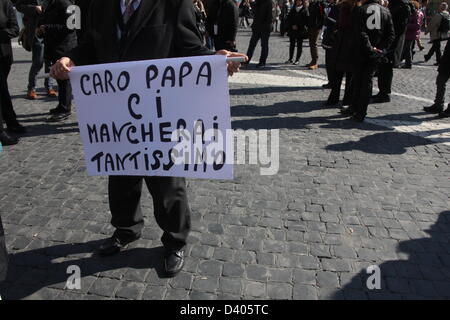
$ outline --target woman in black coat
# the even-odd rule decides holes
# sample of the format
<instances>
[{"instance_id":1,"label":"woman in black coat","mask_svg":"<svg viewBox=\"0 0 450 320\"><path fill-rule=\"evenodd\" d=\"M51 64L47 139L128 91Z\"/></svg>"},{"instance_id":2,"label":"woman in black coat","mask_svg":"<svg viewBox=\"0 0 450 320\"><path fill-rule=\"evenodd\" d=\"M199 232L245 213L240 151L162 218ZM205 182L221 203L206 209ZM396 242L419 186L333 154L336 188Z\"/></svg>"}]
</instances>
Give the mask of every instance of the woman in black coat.
<instances>
[{"instance_id":1,"label":"woman in black coat","mask_svg":"<svg viewBox=\"0 0 450 320\"><path fill-rule=\"evenodd\" d=\"M16 133L23 133L27 130L17 121L8 87L7 79L10 72L13 61L13 53L11 43L11 39L19 35L19 30L14 9L10 0L0 0L0 113L0 140L3 145L9 145L17 143L19 139L9 136L3 129L3 119L8 127L8 131Z\"/></svg>"},{"instance_id":2,"label":"woman in black coat","mask_svg":"<svg viewBox=\"0 0 450 320\"><path fill-rule=\"evenodd\" d=\"M309 14L307 6L305 4L306 1L296 0L294 6L290 11L287 18L287 31L290 41L289 56L289 60L285 63L292 63L295 65L299 64L299 62L302 52L302 48L303 40L308 37L308 32L307 27ZM295 62L293 62L293 58L296 45L297 45L297 52Z\"/></svg>"},{"instance_id":3,"label":"woman in black coat","mask_svg":"<svg viewBox=\"0 0 450 320\"><path fill-rule=\"evenodd\" d=\"M62 57L64 56L77 45L76 29L68 29L67 22L71 14L67 12L67 8L75 3L73 0L44 0L42 5L43 9L43 13L38 24L39 26L35 33L39 36L43 36L45 47L44 52L45 58L53 64ZM71 109L72 91L69 80L57 80L58 86L58 98L59 102L57 107L50 110L51 117L47 121L60 121L68 118L71 113Z\"/></svg>"}]
</instances>

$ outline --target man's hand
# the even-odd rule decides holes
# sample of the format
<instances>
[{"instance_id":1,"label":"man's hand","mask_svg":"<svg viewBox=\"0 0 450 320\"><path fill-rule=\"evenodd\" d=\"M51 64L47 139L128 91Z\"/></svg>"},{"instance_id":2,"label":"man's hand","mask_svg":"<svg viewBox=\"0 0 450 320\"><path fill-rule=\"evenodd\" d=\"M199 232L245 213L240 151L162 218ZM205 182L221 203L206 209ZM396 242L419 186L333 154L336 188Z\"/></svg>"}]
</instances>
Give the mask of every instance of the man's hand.
<instances>
[{"instance_id":1,"label":"man's hand","mask_svg":"<svg viewBox=\"0 0 450 320\"><path fill-rule=\"evenodd\" d=\"M241 63L240 62L232 61L228 61L227 64L228 75L231 76L236 72L238 72L241 65ZM224 55L229 58L230 57L243 57L245 60L246 63L248 61L248 57L244 54L240 53L232 52L225 50L220 50L215 53L217 54Z\"/></svg>"},{"instance_id":2,"label":"man's hand","mask_svg":"<svg viewBox=\"0 0 450 320\"><path fill-rule=\"evenodd\" d=\"M41 14L42 12L42 6L35 6L35 11L36 9L37 14Z\"/></svg>"},{"instance_id":3,"label":"man's hand","mask_svg":"<svg viewBox=\"0 0 450 320\"><path fill-rule=\"evenodd\" d=\"M42 25L36 29L35 33L37 37L41 38L45 33L45 25Z\"/></svg>"},{"instance_id":4,"label":"man's hand","mask_svg":"<svg viewBox=\"0 0 450 320\"><path fill-rule=\"evenodd\" d=\"M68 79L68 74L73 66L75 66L75 65L71 59L67 57L60 58L51 68L50 72L50 76L58 80L63 80Z\"/></svg>"}]
</instances>

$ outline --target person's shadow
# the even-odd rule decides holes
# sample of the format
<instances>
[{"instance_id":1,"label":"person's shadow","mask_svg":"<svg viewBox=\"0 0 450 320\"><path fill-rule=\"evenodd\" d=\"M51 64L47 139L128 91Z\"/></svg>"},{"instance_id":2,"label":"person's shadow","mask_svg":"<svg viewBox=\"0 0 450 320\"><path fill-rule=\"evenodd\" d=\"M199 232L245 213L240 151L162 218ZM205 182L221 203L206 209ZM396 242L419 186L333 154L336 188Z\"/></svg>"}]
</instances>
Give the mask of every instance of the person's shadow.
<instances>
[{"instance_id":1,"label":"person's shadow","mask_svg":"<svg viewBox=\"0 0 450 320\"><path fill-rule=\"evenodd\" d=\"M374 272L368 273L364 270L356 276L346 285L334 294L333 299L450 299L450 211L445 211L439 214L437 222L425 231L431 237L402 241L398 245L398 251L409 255L407 260L394 260L385 262L378 266L380 270L380 289L375 288L369 289L367 283L374 284Z\"/></svg>"},{"instance_id":2,"label":"person's shadow","mask_svg":"<svg viewBox=\"0 0 450 320\"><path fill-rule=\"evenodd\" d=\"M69 266L76 266L80 268L81 274L81 282L83 286L83 278L89 276L97 276L103 273L108 272L123 268L144 269L155 269L156 273L159 278L165 278L164 265L163 259L164 251L164 247L150 248L132 248L121 252L113 256L104 258L91 253L105 240L97 240L84 243L64 244L33 250L22 252L15 254L10 254L9 269L7 279L1 287L2 289L1 295L4 299L13 300L26 298L43 288L56 285L64 289L67 281L71 274L68 271ZM67 257L81 257L78 259L70 259Z\"/></svg>"}]
</instances>

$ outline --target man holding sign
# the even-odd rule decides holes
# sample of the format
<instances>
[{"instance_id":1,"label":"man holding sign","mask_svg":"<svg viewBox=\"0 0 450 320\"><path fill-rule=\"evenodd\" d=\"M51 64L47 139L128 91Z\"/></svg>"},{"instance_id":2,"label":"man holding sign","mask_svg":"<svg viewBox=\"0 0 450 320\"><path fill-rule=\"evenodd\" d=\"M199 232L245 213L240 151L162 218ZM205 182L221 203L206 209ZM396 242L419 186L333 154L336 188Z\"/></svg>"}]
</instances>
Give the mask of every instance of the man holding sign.
<instances>
[{"instance_id":1,"label":"man holding sign","mask_svg":"<svg viewBox=\"0 0 450 320\"><path fill-rule=\"evenodd\" d=\"M211 55L215 53L203 46L196 26L195 15L192 0L98 0L93 2L89 10L87 27L78 47L71 52L68 57L63 57L52 67L51 75L58 79L67 78L71 68L76 65L88 65L190 56ZM112 223L116 230L113 236L104 242L99 249L99 254L105 256L115 254L140 237L143 226L143 218L140 206L140 198L144 180L153 198L155 219L164 231L161 239L166 250L165 267L168 275L173 276L181 270L184 264L184 255L183 251L190 228L190 210L188 205L185 179L177 177L133 176L113 176L109 177L109 200L112 217ZM228 62L228 72L230 76L239 70L240 63ZM244 55L223 50L216 53L232 57L247 57Z\"/></svg>"}]
</instances>

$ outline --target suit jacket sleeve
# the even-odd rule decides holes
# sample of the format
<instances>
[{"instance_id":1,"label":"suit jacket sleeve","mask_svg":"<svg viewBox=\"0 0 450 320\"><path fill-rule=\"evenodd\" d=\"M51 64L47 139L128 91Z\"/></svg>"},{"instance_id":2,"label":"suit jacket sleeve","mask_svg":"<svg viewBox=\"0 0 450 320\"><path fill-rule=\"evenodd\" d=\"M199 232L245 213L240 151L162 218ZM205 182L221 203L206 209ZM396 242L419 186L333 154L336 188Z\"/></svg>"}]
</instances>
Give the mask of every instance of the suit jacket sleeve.
<instances>
[{"instance_id":1,"label":"suit jacket sleeve","mask_svg":"<svg viewBox=\"0 0 450 320\"><path fill-rule=\"evenodd\" d=\"M224 34L224 39L227 41L235 41L236 38L239 15L238 7L232 3L228 2L226 6L223 11L224 16L229 17L231 18L228 24Z\"/></svg>"},{"instance_id":2,"label":"suit jacket sleeve","mask_svg":"<svg viewBox=\"0 0 450 320\"><path fill-rule=\"evenodd\" d=\"M395 30L392 18L393 17L389 14L388 13L384 32L382 38L383 39L381 43L380 44L380 48L378 49L386 49L386 50L394 43L395 37Z\"/></svg>"},{"instance_id":3,"label":"suit jacket sleeve","mask_svg":"<svg viewBox=\"0 0 450 320\"><path fill-rule=\"evenodd\" d=\"M95 12L94 1L89 8L87 15L86 29L81 39L79 39L78 46L73 49L68 53L68 57L73 61L75 65L86 65L97 64L97 58L95 52L95 48L94 41L92 36L93 28L92 20Z\"/></svg>"},{"instance_id":4,"label":"suit jacket sleeve","mask_svg":"<svg viewBox=\"0 0 450 320\"><path fill-rule=\"evenodd\" d=\"M0 42L6 42L13 38L18 36L19 34L19 29L14 9L10 0L6 0L6 16L8 17L7 26L6 28L2 29L0 29Z\"/></svg>"},{"instance_id":5,"label":"suit jacket sleeve","mask_svg":"<svg viewBox=\"0 0 450 320\"><path fill-rule=\"evenodd\" d=\"M16 4L16 9L20 12L28 16L34 17L38 16L38 14L36 10L36 4L30 4L32 3L28 0L18 0Z\"/></svg>"},{"instance_id":6,"label":"suit jacket sleeve","mask_svg":"<svg viewBox=\"0 0 450 320\"><path fill-rule=\"evenodd\" d=\"M45 12L42 21L41 19L39 25L45 25L46 31L47 32L56 32L60 33L63 32L67 32L71 31L67 28L67 24L65 22L64 24L48 23L45 22ZM61 16L66 17L60 21L68 22L67 21L71 15L71 14L67 12L68 7L74 4L69 0L60 0L62 2L58 3L59 7L58 9L60 12Z\"/></svg>"},{"instance_id":7,"label":"suit jacket sleeve","mask_svg":"<svg viewBox=\"0 0 450 320\"><path fill-rule=\"evenodd\" d=\"M187 56L210 55L215 53L202 45L199 32L196 25L195 14L192 0L180 0L180 2L176 24L175 37L175 47L178 56Z\"/></svg>"}]
</instances>

